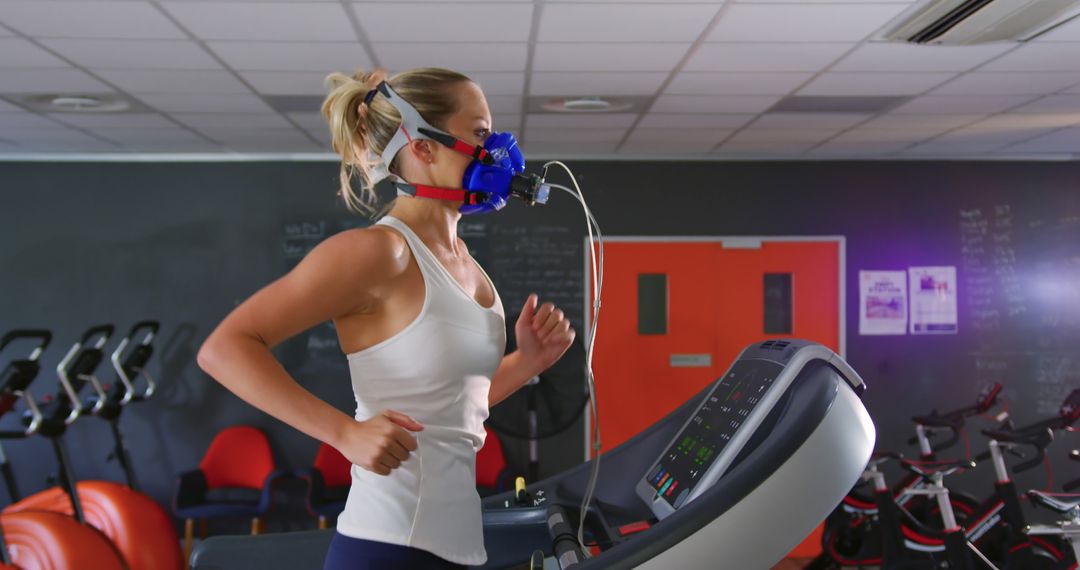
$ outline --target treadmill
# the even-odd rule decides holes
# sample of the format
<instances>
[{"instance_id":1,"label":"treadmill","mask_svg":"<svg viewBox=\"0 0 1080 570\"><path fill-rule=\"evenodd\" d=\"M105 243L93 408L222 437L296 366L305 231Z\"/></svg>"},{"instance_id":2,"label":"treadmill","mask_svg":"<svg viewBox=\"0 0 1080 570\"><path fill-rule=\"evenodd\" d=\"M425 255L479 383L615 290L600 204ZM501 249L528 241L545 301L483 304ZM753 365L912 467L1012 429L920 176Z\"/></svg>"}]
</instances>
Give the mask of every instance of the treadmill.
<instances>
[{"instance_id":1,"label":"treadmill","mask_svg":"<svg viewBox=\"0 0 1080 570\"><path fill-rule=\"evenodd\" d=\"M488 497L482 500L485 542L488 558L483 569L538 567L542 556L544 568L767 569L780 560L826 518L857 481L873 451L876 430L860 398L866 384L842 358L818 343L794 339L776 339L749 345L720 378L643 432L600 456L600 468L594 495L586 510L584 540L592 554L582 553L576 541L581 505L595 459L529 486L524 492L516 490ZM191 559L193 570L320 568L334 530L215 537L199 545Z\"/></svg>"}]
</instances>

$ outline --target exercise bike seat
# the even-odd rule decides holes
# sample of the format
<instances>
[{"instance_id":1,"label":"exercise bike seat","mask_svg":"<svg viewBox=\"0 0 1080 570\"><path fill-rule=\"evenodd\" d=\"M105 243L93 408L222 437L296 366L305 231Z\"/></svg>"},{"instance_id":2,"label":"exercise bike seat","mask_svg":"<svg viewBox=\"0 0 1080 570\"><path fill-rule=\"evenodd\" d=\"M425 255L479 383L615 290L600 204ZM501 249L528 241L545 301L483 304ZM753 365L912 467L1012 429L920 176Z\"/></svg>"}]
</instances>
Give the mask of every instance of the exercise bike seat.
<instances>
[{"instance_id":1,"label":"exercise bike seat","mask_svg":"<svg viewBox=\"0 0 1080 570\"><path fill-rule=\"evenodd\" d=\"M1069 514L1080 507L1080 494L1074 493L1053 493L1035 490L1027 491L1027 496L1035 503L1046 507L1059 513L1065 514Z\"/></svg>"},{"instance_id":2,"label":"exercise bike seat","mask_svg":"<svg viewBox=\"0 0 1080 570\"><path fill-rule=\"evenodd\" d=\"M924 461L918 460L904 459L900 462L905 468L919 476L927 478L939 473L943 475L948 475L966 470L975 466L974 461L963 460Z\"/></svg>"}]
</instances>

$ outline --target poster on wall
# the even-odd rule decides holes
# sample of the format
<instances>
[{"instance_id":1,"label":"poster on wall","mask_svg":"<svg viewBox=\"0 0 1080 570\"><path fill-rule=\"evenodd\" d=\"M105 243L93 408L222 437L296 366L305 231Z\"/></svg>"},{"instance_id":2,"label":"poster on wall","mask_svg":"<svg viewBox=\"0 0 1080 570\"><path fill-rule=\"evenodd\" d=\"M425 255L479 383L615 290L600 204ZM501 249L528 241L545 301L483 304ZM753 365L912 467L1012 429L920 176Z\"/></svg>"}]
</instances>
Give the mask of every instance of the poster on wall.
<instances>
[{"instance_id":1,"label":"poster on wall","mask_svg":"<svg viewBox=\"0 0 1080 570\"><path fill-rule=\"evenodd\" d=\"M905 271L859 271L860 287L860 314L859 335L904 335L907 330L907 275Z\"/></svg>"},{"instance_id":2,"label":"poster on wall","mask_svg":"<svg viewBox=\"0 0 1080 570\"><path fill-rule=\"evenodd\" d=\"M957 334L957 279L955 266L939 266L937 267L910 267L908 271L910 296L910 334Z\"/></svg>"}]
</instances>

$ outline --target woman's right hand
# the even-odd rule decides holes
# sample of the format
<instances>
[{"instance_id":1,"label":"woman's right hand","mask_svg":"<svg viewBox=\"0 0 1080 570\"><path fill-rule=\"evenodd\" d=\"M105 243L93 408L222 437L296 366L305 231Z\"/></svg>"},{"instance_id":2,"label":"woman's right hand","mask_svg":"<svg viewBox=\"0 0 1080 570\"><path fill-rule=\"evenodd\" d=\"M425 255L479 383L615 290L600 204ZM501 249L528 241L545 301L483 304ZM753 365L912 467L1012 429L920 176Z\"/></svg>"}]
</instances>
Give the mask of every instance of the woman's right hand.
<instances>
[{"instance_id":1,"label":"woman's right hand","mask_svg":"<svg viewBox=\"0 0 1080 570\"><path fill-rule=\"evenodd\" d=\"M423 426L407 415L393 410L385 410L368 420L352 422L344 431L336 447L350 462L379 475L387 475L409 457L410 452L417 450L417 441L410 431L422 431Z\"/></svg>"}]
</instances>

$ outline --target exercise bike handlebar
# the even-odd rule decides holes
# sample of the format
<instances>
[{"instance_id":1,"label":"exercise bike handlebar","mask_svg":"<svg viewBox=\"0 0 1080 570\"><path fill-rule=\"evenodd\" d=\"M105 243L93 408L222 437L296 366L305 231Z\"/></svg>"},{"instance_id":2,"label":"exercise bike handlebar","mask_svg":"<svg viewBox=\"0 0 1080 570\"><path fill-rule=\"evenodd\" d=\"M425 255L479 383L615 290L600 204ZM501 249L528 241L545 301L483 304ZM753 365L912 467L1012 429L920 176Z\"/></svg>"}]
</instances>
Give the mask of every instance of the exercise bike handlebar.
<instances>
[{"instance_id":1,"label":"exercise bike handlebar","mask_svg":"<svg viewBox=\"0 0 1080 570\"><path fill-rule=\"evenodd\" d=\"M1036 467L1042 463L1045 457L1045 449L1054 440L1053 431L1048 427L1037 428L1031 427L1026 429L1016 430L999 429L995 430L982 430L983 434L1000 444L1013 445L1027 445L1033 447L1036 452L1035 457L1012 467L1013 472L1018 473L1026 471Z\"/></svg>"},{"instance_id":2,"label":"exercise bike handlebar","mask_svg":"<svg viewBox=\"0 0 1080 570\"><path fill-rule=\"evenodd\" d=\"M42 329L18 329L7 332L0 340L0 351L12 342L18 339L37 339L41 342L31 353L29 360L36 361L51 342L52 338L52 332Z\"/></svg>"},{"instance_id":3,"label":"exercise bike handlebar","mask_svg":"<svg viewBox=\"0 0 1080 570\"><path fill-rule=\"evenodd\" d=\"M80 340L74 343L57 367L57 374L65 394L71 403L71 410L63 421L67 425L72 424L83 412L78 395L68 374L68 368L76 357L90 341L97 337L93 345L93 349L100 351L107 343L116 328L112 324L106 324L93 327L87 330L83 335ZM79 379L88 381L97 394L98 398L90 412L95 414L104 406L107 396L103 387L91 370L89 374L80 374Z\"/></svg>"},{"instance_id":4,"label":"exercise bike handlebar","mask_svg":"<svg viewBox=\"0 0 1080 570\"><path fill-rule=\"evenodd\" d=\"M137 346L148 351L160 327L160 323L156 321L142 321L135 324L113 353L110 358L118 378L124 387L125 392L119 404L124 406L134 400L148 400L156 390L156 384L153 379L142 367L146 362L137 362L133 370L136 374L142 373L147 382L147 387L140 395L135 392L133 377L129 375L122 359L126 350L142 330L147 332Z\"/></svg>"}]
</instances>

